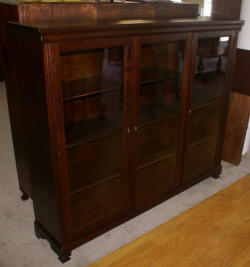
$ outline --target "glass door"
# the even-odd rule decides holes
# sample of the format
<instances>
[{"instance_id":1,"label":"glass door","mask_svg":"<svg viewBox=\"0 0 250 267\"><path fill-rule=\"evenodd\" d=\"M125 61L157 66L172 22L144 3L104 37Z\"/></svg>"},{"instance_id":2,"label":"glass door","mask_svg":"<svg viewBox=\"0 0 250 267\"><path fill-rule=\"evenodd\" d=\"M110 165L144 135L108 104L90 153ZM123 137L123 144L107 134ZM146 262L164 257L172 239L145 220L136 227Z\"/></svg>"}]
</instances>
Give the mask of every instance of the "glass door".
<instances>
[{"instance_id":1,"label":"glass door","mask_svg":"<svg viewBox=\"0 0 250 267\"><path fill-rule=\"evenodd\" d=\"M127 166L125 161L127 150L126 138L124 129L128 127L125 122L128 109L124 101L128 87L124 82L125 78L124 65L128 58L125 52L128 47L118 46L117 47L88 49L77 52L61 53L62 89L66 145L67 154L72 224L72 231L74 236L100 226L129 209L130 201L128 179L125 179Z\"/></svg>"},{"instance_id":2,"label":"glass door","mask_svg":"<svg viewBox=\"0 0 250 267\"><path fill-rule=\"evenodd\" d=\"M212 165L216 164L216 157L218 150L218 144L222 129L221 128L221 121L223 114L222 114L225 101L225 84L226 78L230 44L230 37L224 36L225 37L201 38L198 41L198 45L196 58L194 86L189 112L189 129L187 153L185 162L186 162L184 178L185 183L197 178L197 176L211 167Z\"/></svg>"},{"instance_id":3,"label":"glass door","mask_svg":"<svg viewBox=\"0 0 250 267\"><path fill-rule=\"evenodd\" d=\"M180 143L180 130L182 119L182 87L184 67L184 62L186 46L186 41L169 41L150 44L146 43L141 45L140 69L139 88L137 98L138 113L136 131L137 129L137 160L135 184L135 206L140 207L158 198L179 186L179 179L177 169L180 162L178 151Z\"/></svg>"}]
</instances>

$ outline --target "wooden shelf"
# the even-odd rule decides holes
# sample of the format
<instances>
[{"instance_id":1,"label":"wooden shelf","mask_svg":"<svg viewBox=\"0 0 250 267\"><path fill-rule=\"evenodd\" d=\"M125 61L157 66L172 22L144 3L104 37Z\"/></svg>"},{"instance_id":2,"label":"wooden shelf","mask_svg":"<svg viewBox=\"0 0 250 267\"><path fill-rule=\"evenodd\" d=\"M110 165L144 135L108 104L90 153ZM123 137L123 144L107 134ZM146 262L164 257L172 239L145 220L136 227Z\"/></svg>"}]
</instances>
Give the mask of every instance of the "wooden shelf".
<instances>
[{"instance_id":1,"label":"wooden shelf","mask_svg":"<svg viewBox=\"0 0 250 267\"><path fill-rule=\"evenodd\" d=\"M207 99L205 102L205 100L202 102L196 105L193 105L192 110L194 111L198 109L203 108L214 103L216 103L220 104L221 100L222 102L222 97L215 97L212 99Z\"/></svg>"},{"instance_id":2,"label":"wooden shelf","mask_svg":"<svg viewBox=\"0 0 250 267\"><path fill-rule=\"evenodd\" d=\"M205 47L202 47L198 48L197 54L199 57L207 59L208 58L217 58L221 56L227 55L228 53L228 42L226 42L224 43L212 44L212 45L208 43L207 44ZM219 40L218 41L219 43Z\"/></svg>"},{"instance_id":3,"label":"wooden shelf","mask_svg":"<svg viewBox=\"0 0 250 267\"><path fill-rule=\"evenodd\" d=\"M121 174L121 172L114 172L114 174L109 176L107 172L106 175L97 170L95 174L97 175L95 181L93 179L92 183L88 183L88 181L87 181L84 183L80 181L78 185L76 184L70 187L70 194L71 196L75 194L85 190L89 188L105 182L111 179L113 179L120 176ZM83 168L87 166L84 165L82 166L78 166L77 171L84 173L92 168L98 169L96 167L96 165L91 165L91 163L89 167L88 165L86 170L86 168ZM82 178L81 180L83 180Z\"/></svg>"},{"instance_id":4,"label":"wooden shelf","mask_svg":"<svg viewBox=\"0 0 250 267\"><path fill-rule=\"evenodd\" d=\"M151 67L149 68L142 68L140 78L141 78L140 83L141 85L148 84L156 82L164 81L165 80L174 79L178 78L178 72L168 70L168 69L159 68L155 67Z\"/></svg>"},{"instance_id":5,"label":"wooden shelf","mask_svg":"<svg viewBox=\"0 0 250 267\"><path fill-rule=\"evenodd\" d=\"M225 79L225 75L223 72L217 71L212 71L214 72L200 73L196 74L195 83L195 88L193 98L193 106L197 106L203 104L203 103L212 102L219 98L221 98L223 93Z\"/></svg>"},{"instance_id":6,"label":"wooden shelf","mask_svg":"<svg viewBox=\"0 0 250 267\"><path fill-rule=\"evenodd\" d=\"M151 141L141 143L139 146L139 161L138 168L140 169L153 163L164 157L166 157L173 153L173 151L169 151L169 147L165 144L163 142L151 140Z\"/></svg>"},{"instance_id":7,"label":"wooden shelf","mask_svg":"<svg viewBox=\"0 0 250 267\"><path fill-rule=\"evenodd\" d=\"M121 131L120 133L96 140L96 141L83 144L73 149L68 150L67 158L68 162L69 179L70 191L71 193L84 187L92 185L117 174L122 172L122 160L120 156L123 152L122 139L123 141L123 134ZM85 173L89 173L86 177Z\"/></svg>"},{"instance_id":8,"label":"wooden shelf","mask_svg":"<svg viewBox=\"0 0 250 267\"><path fill-rule=\"evenodd\" d=\"M67 148L72 148L79 145L99 139L108 136L118 133L119 133L123 130L122 129L121 125L119 125L111 121L104 117L96 117L98 118L94 118L81 121L80 122L67 125L65 130L66 134L66 138Z\"/></svg>"},{"instance_id":9,"label":"wooden shelf","mask_svg":"<svg viewBox=\"0 0 250 267\"><path fill-rule=\"evenodd\" d=\"M107 92L114 90L118 90L122 88L123 84L122 80L120 81L110 79L103 76L99 76L97 77L91 77L83 79L66 82L63 82L62 87L62 92L64 100L69 100L77 98L96 94L100 93Z\"/></svg>"},{"instance_id":10,"label":"wooden shelf","mask_svg":"<svg viewBox=\"0 0 250 267\"><path fill-rule=\"evenodd\" d=\"M161 120L165 119L169 117L175 116L178 111L177 109L168 107L166 105L162 104L146 104L141 107L139 113L139 126L145 126L152 123L155 123Z\"/></svg>"}]
</instances>

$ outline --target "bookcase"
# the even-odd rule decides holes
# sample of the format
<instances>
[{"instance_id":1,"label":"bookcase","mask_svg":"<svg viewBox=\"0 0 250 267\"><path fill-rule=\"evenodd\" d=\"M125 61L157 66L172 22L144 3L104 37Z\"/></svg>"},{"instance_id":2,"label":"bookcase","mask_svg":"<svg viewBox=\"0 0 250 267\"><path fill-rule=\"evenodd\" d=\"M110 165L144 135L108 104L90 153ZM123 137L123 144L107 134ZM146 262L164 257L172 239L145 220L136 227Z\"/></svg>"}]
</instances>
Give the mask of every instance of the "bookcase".
<instances>
[{"instance_id":1,"label":"bookcase","mask_svg":"<svg viewBox=\"0 0 250 267\"><path fill-rule=\"evenodd\" d=\"M109 1L92 2L64 0L55 3L48 1L30 0L0 0L0 81L5 79L7 90L11 85L11 81L8 81L7 64L7 52L8 48L7 37L7 25L8 21L24 24L27 22L41 22L45 23L51 21L61 23L76 21L91 20L95 22L97 20L123 20L136 19L140 18L140 20L151 19L190 18L195 18L198 14L198 5L188 3L177 3L169 1L156 2L152 1L144 3L140 1L118 2L113 3ZM26 147L22 140L24 139L23 135L24 129L21 129L22 125L15 122L21 120L21 111L18 105L13 103L12 109L16 119L13 119L12 133L14 145L16 163L19 183L19 187L22 193L22 199L25 200L32 196L30 181L30 176L28 166L28 159Z\"/></svg>"},{"instance_id":2,"label":"bookcase","mask_svg":"<svg viewBox=\"0 0 250 267\"><path fill-rule=\"evenodd\" d=\"M18 103L21 113L19 122L24 130L24 142L26 146L33 204L35 213L35 232L38 238L46 238L63 263L69 259L72 249L150 208L206 178L211 176L218 178L221 171L221 153L225 128L232 69L238 33L242 25L242 21L218 21L204 18L182 20L105 21L51 22L44 23L32 22L23 24L9 23L8 30L9 37L8 72L12 78L11 89L7 92L11 117L14 103Z\"/></svg>"},{"instance_id":3,"label":"bookcase","mask_svg":"<svg viewBox=\"0 0 250 267\"><path fill-rule=\"evenodd\" d=\"M128 90L124 85L124 60L128 60L124 54L125 49L124 44L120 46L90 49L73 52L62 52L60 56L61 65L62 89L62 103L64 119L67 161L69 182L69 191L72 219L73 236L77 237L80 232L89 231L90 228L95 228L106 220L124 213L129 210L129 202L126 201L126 179L124 174L126 149L127 143L124 138L126 126L125 118L128 111L124 102L124 91ZM99 194L101 198L97 197Z\"/></svg>"}]
</instances>

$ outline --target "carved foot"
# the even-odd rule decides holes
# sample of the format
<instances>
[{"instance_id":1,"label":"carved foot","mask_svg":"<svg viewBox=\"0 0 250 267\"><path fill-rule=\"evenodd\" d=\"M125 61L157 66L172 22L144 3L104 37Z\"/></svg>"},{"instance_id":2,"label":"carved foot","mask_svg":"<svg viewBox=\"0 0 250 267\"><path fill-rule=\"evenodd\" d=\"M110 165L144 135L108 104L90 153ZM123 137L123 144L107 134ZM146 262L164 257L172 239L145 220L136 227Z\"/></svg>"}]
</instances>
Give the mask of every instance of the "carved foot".
<instances>
[{"instance_id":1,"label":"carved foot","mask_svg":"<svg viewBox=\"0 0 250 267\"><path fill-rule=\"evenodd\" d=\"M64 252L64 254L61 250L56 244L50 243L51 249L58 255L58 259L63 263L64 263L70 260L71 252L72 251L68 252Z\"/></svg>"},{"instance_id":2,"label":"carved foot","mask_svg":"<svg viewBox=\"0 0 250 267\"><path fill-rule=\"evenodd\" d=\"M52 249L53 251L54 249L54 252L58 255L58 259L63 263L64 263L70 260L71 252L63 253L57 248L59 247L57 247L52 244L50 244Z\"/></svg>"},{"instance_id":3,"label":"carved foot","mask_svg":"<svg viewBox=\"0 0 250 267\"><path fill-rule=\"evenodd\" d=\"M214 179L219 179L220 178L220 174L216 174L212 176Z\"/></svg>"},{"instance_id":4,"label":"carved foot","mask_svg":"<svg viewBox=\"0 0 250 267\"><path fill-rule=\"evenodd\" d=\"M24 202L25 201L29 199L29 197L21 188L20 190L22 194L21 198Z\"/></svg>"},{"instance_id":5,"label":"carved foot","mask_svg":"<svg viewBox=\"0 0 250 267\"><path fill-rule=\"evenodd\" d=\"M215 179L219 179L222 171L222 168L221 168L211 176Z\"/></svg>"},{"instance_id":6,"label":"carved foot","mask_svg":"<svg viewBox=\"0 0 250 267\"><path fill-rule=\"evenodd\" d=\"M66 253L68 254L61 255L57 258L63 263L64 263L70 260L71 258L70 259L71 253Z\"/></svg>"},{"instance_id":7,"label":"carved foot","mask_svg":"<svg viewBox=\"0 0 250 267\"><path fill-rule=\"evenodd\" d=\"M71 252L72 251L66 251L55 241L50 237L48 233L46 233L36 220L34 223L34 228L36 237L39 239L46 239L50 244L51 249L58 255L58 259L63 263L64 263L70 260Z\"/></svg>"}]
</instances>

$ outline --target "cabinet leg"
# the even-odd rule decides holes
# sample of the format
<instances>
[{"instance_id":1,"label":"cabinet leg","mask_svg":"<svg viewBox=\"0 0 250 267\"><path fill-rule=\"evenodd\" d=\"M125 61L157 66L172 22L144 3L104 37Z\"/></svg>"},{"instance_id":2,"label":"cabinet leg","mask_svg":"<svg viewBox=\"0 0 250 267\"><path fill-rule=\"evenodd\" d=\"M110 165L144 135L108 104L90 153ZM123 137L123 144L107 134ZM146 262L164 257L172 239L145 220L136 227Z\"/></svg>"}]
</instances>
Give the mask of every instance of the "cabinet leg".
<instances>
[{"instance_id":1,"label":"cabinet leg","mask_svg":"<svg viewBox=\"0 0 250 267\"><path fill-rule=\"evenodd\" d=\"M57 258L61 261L60 262L64 263L70 260L71 258L70 259L71 253L66 253L68 254L61 255Z\"/></svg>"},{"instance_id":2,"label":"cabinet leg","mask_svg":"<svg viewBox=\"0 0 250 267\"><path fill-rule=\"evenodd\" d=\"M212 177L215 179L219 179L220 177L220 173L216 174L215 173Z\"/></svg>"},{"instance_id":3,"label":"cabinet leg","mask_svg":"<svg viewBox=\"0 0 250 267\"><path fill-rule=\"evenodd\" d=\"M212 176L214 179L219 179L222 172L222 168L219 169L219 170L215 172Z\"/></svg>"},{"instance_id":4,"label":"cabinet leg","mask_svg":"<svg viewBox=\"0 0 250 267\"><path fill-rule=\"evenodd\" d=\"M58 259L63 263L64 263L70 260L71 258L70 259L71 253L71 251L69 252L62 253L62 252L58 247L51 243L50 245L52 250L58 255Z\"/></svg>"},{"instance_id":5,"label":"cabinet leg","mask_svg":"<svg viewBox=\"0 0 250 267\"><path fill-rule=\"evenodd\" d=\"M72 251L65 250L46 232L40 225L36 220L34 223L34 228L36 237L39 239L46 239L49 243L52 250L58 255L58 259L63 263L64 263L70 260L71 252Z\"/></svg>"},{"instance_id":6,"label":"cabinet leg","mask_svg":"<svg viewBox=\"0 0 250 267\"><path fill-rule=\"evenodd\" d=\"M29 199L29 197L21 188L20 190L22 194L21 198L24 202L25 201Z\"/></svg>"}]
</instances>

